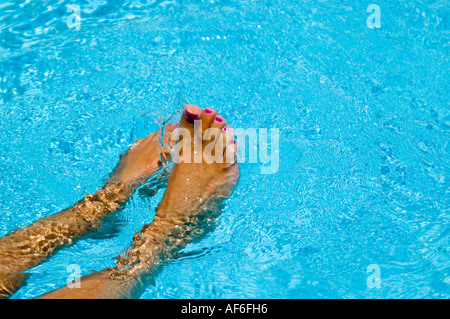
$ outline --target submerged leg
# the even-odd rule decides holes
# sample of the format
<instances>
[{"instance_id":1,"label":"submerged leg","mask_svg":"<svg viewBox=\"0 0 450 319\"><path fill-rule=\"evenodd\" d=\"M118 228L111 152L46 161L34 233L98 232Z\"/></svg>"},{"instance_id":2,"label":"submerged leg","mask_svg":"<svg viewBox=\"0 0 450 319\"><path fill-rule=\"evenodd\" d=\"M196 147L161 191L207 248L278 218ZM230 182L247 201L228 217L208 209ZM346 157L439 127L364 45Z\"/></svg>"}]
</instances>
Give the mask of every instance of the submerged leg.
<instances>
[{"instance_id":1,"label":"submerged leg","mask_svg":"<svg viewBox=\"0 0 450 319\"><path fill-rule=\"evenodd\" d=\"M158 143L161 136L160 132L151 134L145 139L137 141L122 157L112 175L104 187L93 194L86 195L84 199L64 211L37 221L26 227L21 228L12 233L0 238L0 298L8 297L20 286L26 276L24 272L42 262L62 246L71 244L73 240L91 231L97 230L101 225L102 219L122 206L137 187L149 177L158 172L161 166L160 156L169 156L169 149L158 147ZM164 141L168 144L174 144L171 138L172 132L177 126L170 124L165 127Z\"/></svg>"},{"instance_id":2,"label":"submerged leg","mask_svg":"<svg viewBox=\"0 0 450 319\"><path fill-rule=\"evenodd\" d=\"M180 121L179 127L188 131L192 137L181 153L178 162L174 164L165 193L156 211L156 215L152 223L143 227L142 231L135 235L133 244L127 252L119 258L116 267L82 277L80 283L80 288L70 288L66 286L46 294L41 298L131 298L133 294L139 287L147 274L162 260L169 257L187 242L189 241L193 228L198 221L197 217L208 212L217 210L219 202L230 195L238 180L239 174L239 168L236 159L237 146L233 139L233 130L227 126L225 120L212 109L202 110L194 105L187 105ZM196 120L201 121L201 136L200 141L202 154L200 162L194 162L194 151L200 149L193 143L199 140L194 137L194 124ZM216 138L211 141L205 137L209 135L214 129ZM211 142L215 152L204 152Z\"/></svg>"}]
</instances>

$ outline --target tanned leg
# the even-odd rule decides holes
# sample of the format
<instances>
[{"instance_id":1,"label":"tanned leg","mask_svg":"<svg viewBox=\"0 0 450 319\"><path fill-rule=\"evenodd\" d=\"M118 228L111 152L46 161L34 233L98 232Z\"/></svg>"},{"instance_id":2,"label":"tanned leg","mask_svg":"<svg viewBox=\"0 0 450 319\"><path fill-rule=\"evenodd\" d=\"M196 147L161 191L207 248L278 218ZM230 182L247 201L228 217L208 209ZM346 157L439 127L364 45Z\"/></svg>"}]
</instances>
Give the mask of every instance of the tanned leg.
<instances>
[{"instance_id":1,"label":"tanned leg","mask_svg":"<svg viewBox=\"0 0 450 319\"><path fill-rule=\"evenodd\" d=\"M156 132L142 140L138 140L127 152L123 154L113 174L104 187L92 194L86 195L84 199L64 211L37 221L26 227L21 228L4 237L0 238L0 298L8 297L21 285L25 277L24 272L30 268L39 264L61 247L72 243L73 239L77 238L91 231L99 229L102 219L122 206L135 189L151 176L158 172L161 167L161 159L170 155L169 147L160 145L161 132ZM167 124L163 140L166 145L173 144L173 140L170 137L177 125Z\"/></svg>"},{"instance_id":2,"label":"tanned leg","mask_svg":"<svg viewBox=\"0 0 450 319\"><path fill-rule=\"evenodd\" d=\"M198 216L217 210L221 201L229 196L237 183L239 175L239 169L236 159L237 146L233 139L233 130L226 125L226 121L212 109L202 110L194 105L186 105L178 128L183 129L191 135L193 139L183 139L176 144L182 143L183 150L172 170L164 196L156 211L156 215L152 223L143 227L141 231L135 235L133 244L127 252L119 258L115 267L81 277L80 288L70 288L66 286L41 297L50 299L57 298L131 298L136 290L140 290L142 282L146 275L152 271L156 265L176 251L190 240L192 231L199 221ZM200 132L194 132L194 121L200 124ZM202 157L193 164L197 151L202 152ZM214 151L210 153L210 146L214 146Z\"/></svg>"}]
</instances>

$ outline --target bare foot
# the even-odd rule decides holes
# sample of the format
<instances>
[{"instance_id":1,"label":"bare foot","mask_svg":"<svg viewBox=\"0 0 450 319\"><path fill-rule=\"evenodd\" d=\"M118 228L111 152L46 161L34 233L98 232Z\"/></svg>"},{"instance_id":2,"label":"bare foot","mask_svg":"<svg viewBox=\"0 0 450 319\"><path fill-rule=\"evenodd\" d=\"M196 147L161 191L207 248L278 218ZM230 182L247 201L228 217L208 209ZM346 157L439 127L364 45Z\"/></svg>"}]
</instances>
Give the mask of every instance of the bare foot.
<instances>
[{"instance_id":1,"label":"bare foot","mask_svg":"<svg viewBox=\"0 0 450 319\"><path fill-rule=\"evenodd\" d=\"M239 175L239 169L236 159L237 146L233 139L233 130L226 125L226 121L212 109L202 110L194 105L187 105L180 121L179 127L188 131L190 135L194 137L194 120L201 120L201 129L199 135L189 140L183 138L182 143L185 148L178 163L174 164L163 198L157 209L156 215L152 223L143 227L142 231L135 235L133 244L127 252L119 257L115 267L106 269L81 278L80 288L70 290L67 286L49 293L41 297L50 299L61 298L130 298L142 285L144 276L150 272L166 253L170 253L184 244L190 239L188 233L191 226L188 226L199 214L210 209L212 203L218 203L224 198L228 197L237 183ZM211 134L211 129L217 129L216 138L212 141L208 139ZM200 161L194 163L195 151L201 151ZM216 146L212 155L207 152L209 146ZM146 174L132 174L126 176L138 176ZM136 162L141 157L136 154Z\"/></svg>"},{"instance_id":2,"label":"bare foot","mask_svg":"<svg viewBox=\"0 0 450 319\"><path fill-rule=\"evenodd\" d=\"M219 200L228 197L237 183L239 175L239 167L236 161L237 145L234 139L233 129L226 125L226 120L210 108L203 110L193 105L186 105L178 128L187 130L192 138L185 141L178 140L176 144L183 143L183 150L178 163L174 164L163 198L157 209L156 217L161 218L168 217L183 220L190 215L195 214L198 209L205 205L204 201ZM201 128L194 133L194 121L202 121L197 123ZM215 139L210 139L212 129L216 134ZM200 158L198 152L202 152Z\"/></svg>"},{"instance_id":3,"label":"bare foot","mask_svg":"<svg viewBox=\"0 0 450 319\"><path fill-rule=\"evenodd\" d=\"M164 195L157 209L156 216L151 224L144 226L141 232L135 235L133 244L125 254L121 256L112 272L112 277L121 278L127 277L132 274L142 274L148 272L152 265L186 243L191 238L188 234L190 227L196 224L195 218L201 213L216 210L221 200L228 197L236 185L239 177L239 167L236 160L237 146L233 139L233 130L226 123L225 119L217 114L215 110L208 108L204 110L192 105L187 105L181 118L178 131L186 129L193 138L189 139L177 140L176 145L183 143L184 150L180 157L180 161L174 164ZM201 124L199 132L194 132L194 122L198 120L197 124ZM195 151L202 152L201 157L194 163ZM216 138L212 140L208 139L212 130L216 130ZM207 151L212 145L216 151L211 153ZM199 144L195 145L194 141Z\"/></svg>"},{"instance_id":4,"label":"bare foot","mask_svg":"<svg viewBox=\"0 0 450 319\"><path fill-rule=\"evenodd\" d=\"M150 134L144 139L138 139L126 152L122 154L121 158L112 175L109 182L120 182L124 184L134 183L138 184L144 181L158 170L162 164L161 159L168 160L171 151L169 147L173 145L174 141L172 138L172 134L174 130L178 125L169 123L164 127L164 134L161 147L160 139L161 135L161 130L155 133Z\"/></svg>"}]
</instances>

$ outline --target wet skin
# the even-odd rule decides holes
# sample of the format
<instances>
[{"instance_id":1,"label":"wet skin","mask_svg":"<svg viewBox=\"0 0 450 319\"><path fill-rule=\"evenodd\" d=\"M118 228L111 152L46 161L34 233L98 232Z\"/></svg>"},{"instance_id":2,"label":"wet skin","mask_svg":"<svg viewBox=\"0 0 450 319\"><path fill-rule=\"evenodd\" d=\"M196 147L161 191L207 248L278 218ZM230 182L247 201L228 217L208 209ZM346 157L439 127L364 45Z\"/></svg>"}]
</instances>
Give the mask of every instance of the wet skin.
<instances>
[{"instance_id":1,"label":"wet skin","mask_svg":"<svg viewBox=\"0 0 450 319\"><path fill-rule=\"evenodd\" d=\"M209 108L203 110L193 105L187 105L180 119L179 128L189 132L193 138L189 140L184 138L177 140L177 144L182 143L183 147L179 157L171 172L164 195L156 210L156 215L152 223L143 227L134 237L134 243L124 254L119 257L115 267L107 269L82 277L79 288L70 288L66 286L46 294L40 298L132 298L137 291L141 291L145 277L163 260L171 255L191 239L191 230L198 225L198 216L213 211L217 211L221 201L229 196L237 183L239 176L239 167L236 161L237 145L234 141L232 129L226 125L225 119ZM194 121L202 121L195 124L201 124L201 130L194 132ZM201 151L203 156L194 162L195 151ZM214 146L214 152L204 152L208 146ZM211 135L216 137L210 140Z\"/></svg>"},{"instance_id":2,"label":"wet skin","mask_svg":"<svg viewBox=\"0 0 450 319\"><path fill-rule=\"evenodd\" d=\"M43 218L26 227L21 228L5 236L0 239L0 298L8 297L21 286L26 276L24 272L42 262L62 246L70 245L73 240L91 231L99 229L102 219L122 206L135 189L151 176L157 173L161 168L161 160L170 155L170 150L168 146L163 147L159 146L161 134L157 132L149 135L144 139L136 141L128 151L123 154L116 168L105 186L94 194L89 194L82 200L71 207L57 214ZM177 125L167 124L164 131L163 145L171 145L175 141L170 138Z\"/></svg>"}]
</instances>

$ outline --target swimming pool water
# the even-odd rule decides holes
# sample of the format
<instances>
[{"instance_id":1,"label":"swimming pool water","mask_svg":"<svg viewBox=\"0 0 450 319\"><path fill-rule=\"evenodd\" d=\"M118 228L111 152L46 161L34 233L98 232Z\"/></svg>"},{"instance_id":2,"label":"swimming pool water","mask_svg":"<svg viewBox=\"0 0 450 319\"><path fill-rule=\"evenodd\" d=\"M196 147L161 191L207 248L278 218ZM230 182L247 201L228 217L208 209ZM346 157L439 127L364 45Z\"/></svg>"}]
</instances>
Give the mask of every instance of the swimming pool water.
<instances>
[{"instance_id":1,"label":"swimming pool water","mask_svg":"<svg viewBox=\"0 0 450 319\"><path fill-rule=\"evenodd\" d=\"M279 171L265 176L259 171L263 164L241 163L241 180L213 229L205 238L187 245L178 258L165 262L141 298L450 298L449 218L450 126L449 97L449 6L447 1L323 1L157 1L56 1L2 0L0 10L0 235L62 210L102 186L120 156L135 139L157 129L157 120L180 111L180 101L217 108L233 127L280 129ZM83 274L114 265L114 258L131 244L132 235L153 218L154 210L162 195L162 189L152 199L136 193L123 210L108 218L101 232L81 238L73 246L62 249L44 263L30 270L27 282L12 298L33 298L67 283L67 265L78 264ZM380 7L381 28L368 28L366 8L373 3ZM67 5L79 5L81 19L78 30L66 23L73 12ZM370 286L373 267L379 268L380 287Z\"/></svg>"}]
</instances>

